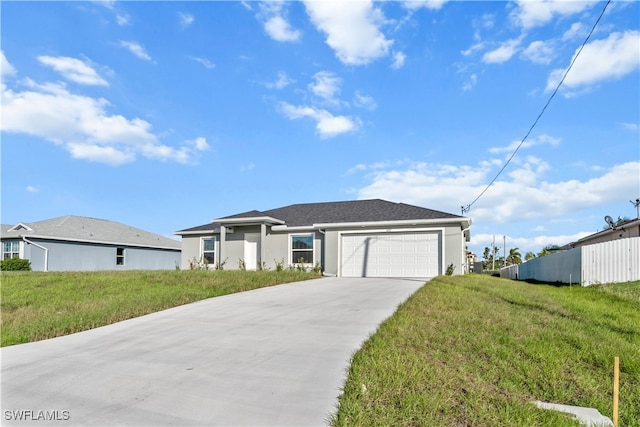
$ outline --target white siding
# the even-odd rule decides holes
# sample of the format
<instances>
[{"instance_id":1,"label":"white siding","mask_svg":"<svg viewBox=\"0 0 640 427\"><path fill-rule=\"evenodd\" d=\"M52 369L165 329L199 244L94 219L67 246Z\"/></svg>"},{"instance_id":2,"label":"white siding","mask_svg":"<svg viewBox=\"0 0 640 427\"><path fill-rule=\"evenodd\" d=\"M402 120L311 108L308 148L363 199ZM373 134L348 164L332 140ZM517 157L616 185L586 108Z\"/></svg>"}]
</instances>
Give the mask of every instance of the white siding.
<instances>
[{"instance_id":1,"label":"white siding","mask_svg":"<svg viewBox=\"0 0 640 427\"><path fill-rule=\"evenodd\" d=\"M545 282L580 283L584 286L601 283L615 283L640 280L640 237L633 237L578 247L570 250L533 259L517 266L511 266L501 270L501 277L523 280L531 279Z\"/></svg>"},{"instance_id":2,"label":"white siding","mask_svg":"<svg viewBox=\"0 0 640 427\"><path fill-rule=\"evenodd\" d=\"M598 283L609 283L624 282L636 280L640 280L640 237L634 237L595 244L581 247L582 251L582 280L583 284L588 285Z\"/></svg>"}]
</instances>

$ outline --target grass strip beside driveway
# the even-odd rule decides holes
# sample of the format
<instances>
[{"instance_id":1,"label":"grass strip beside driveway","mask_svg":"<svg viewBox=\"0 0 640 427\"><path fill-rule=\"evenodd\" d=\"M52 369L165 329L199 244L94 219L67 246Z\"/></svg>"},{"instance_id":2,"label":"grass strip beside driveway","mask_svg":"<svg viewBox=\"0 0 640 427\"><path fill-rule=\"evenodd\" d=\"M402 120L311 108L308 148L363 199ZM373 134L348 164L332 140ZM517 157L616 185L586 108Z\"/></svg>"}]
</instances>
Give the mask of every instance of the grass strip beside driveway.
<instances>
[{"instance_id":1,"label":"grass strip beside driveway","mask_svg":"<svg viewBox=\"0 0 640 427\"><path fill-rule=\"evenodd\" d=\"M86 330L208 298L291 282L320 277L317 273L296 271L210 271L187 270L183 271L75 272L1 272L1 345L6 346L56 337Z\"/></svg>"},{"instance_id":2,"label":"grass strip beside driveway","mask_svg":"<svg viewBox=\"0 0 640 427\"><path fill-rule=\"evenodd\" d=\"M612 417L612 389L614 356L620 356L620 425L640 427L640 282L589 288L537 285L478 275L438 277L429 282L400 307L355 354L333 423L337 426L427 425L432 426L496 426L500 425L557 426L580 425L569 416L552 411L537 409L531 402L537 400L595 408L605 415Z\"/></svg>"}]
</instances>

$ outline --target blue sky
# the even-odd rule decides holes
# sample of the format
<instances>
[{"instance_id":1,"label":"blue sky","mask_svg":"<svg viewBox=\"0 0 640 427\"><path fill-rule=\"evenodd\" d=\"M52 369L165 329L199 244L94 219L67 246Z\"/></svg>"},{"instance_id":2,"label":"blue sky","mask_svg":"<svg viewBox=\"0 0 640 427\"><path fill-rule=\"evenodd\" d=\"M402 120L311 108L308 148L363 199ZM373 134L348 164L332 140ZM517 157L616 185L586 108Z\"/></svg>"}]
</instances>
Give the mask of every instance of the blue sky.
<instances>
[{"instance_id":1,"label":"blue sky","mask_svg":"<svg viewBox=\"0 0 640 427\"><path fill-rule=\"evenodd\" d=\"M604 2L544 1L490 2L433 1L339 2L1 2L2 95L2 223L30 222L71 214L114 220L164 235L220 217L254 209L265 210L298 203L379 198L460 214L498 173L539 114L604 7ZM546 244L565 244L604 228L603 216L634 218L637 211L630 202L640 196L640 3L613 1L546 112L506 169L465 215L473 218L471 249L479 254L494 238L524 252L539 252Z\"/></svg>"}]
</instances>

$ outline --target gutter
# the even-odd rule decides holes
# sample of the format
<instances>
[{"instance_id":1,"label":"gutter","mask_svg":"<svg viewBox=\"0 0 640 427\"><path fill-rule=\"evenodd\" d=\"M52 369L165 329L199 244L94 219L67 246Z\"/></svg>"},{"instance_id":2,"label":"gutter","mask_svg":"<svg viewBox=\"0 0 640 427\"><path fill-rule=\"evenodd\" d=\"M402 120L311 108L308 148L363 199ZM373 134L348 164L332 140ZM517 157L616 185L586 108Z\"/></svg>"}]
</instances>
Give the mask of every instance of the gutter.
<instances>
[{"instance_id":1,"label":"gutter","mask_svg":"<svg viewBox=\"0 0 640 427\"><path fill-rule=\"evenodd\" d=\"M47 248L29 240L25 237L21 235L17 236L22 239L22 240L28 244L31 244L43 250L44 250L45 255L44 262L44 272L48 271L48 248Z\"/></svg>"},{"instance_id":2,"label":"gutter","mask_svg":"<svg viewBox=\"0 0 640 427\"><path fill-rule=\"evenodd\" d=\"M467 231L471 224L471 218L440 218L438 219L427 219L405 220L374 221L364 222L325 223L316 223L310 226L299 226L289 227L286 225L276 225L272 226L272 230L277 231L284 231L325 230L339 228L352 228L356 227L360 228L371 227L383 227L406 226L429 225L459 224L468 226Z\"/></svg>"},{"instance_id":3,"label":"gutter","mask_svg":"<svg viewBox=\"0 0 640 427\"><path fill-rule=\"evenodd\" d=\"M94 244L101 244L139 248L163 249L168 250L181 251L180 241L175 240L177 247L167 246L160 244L147 244L136 242L124 242L100 240L93 240L78 238L61 237L41 235L30 235L30 238L35 238L52 241L72 242ZM8 238L13 237L6 235L2 237ZM25 238L21 235L18 235L17 238Z\"/></svg>"}]
</instances>

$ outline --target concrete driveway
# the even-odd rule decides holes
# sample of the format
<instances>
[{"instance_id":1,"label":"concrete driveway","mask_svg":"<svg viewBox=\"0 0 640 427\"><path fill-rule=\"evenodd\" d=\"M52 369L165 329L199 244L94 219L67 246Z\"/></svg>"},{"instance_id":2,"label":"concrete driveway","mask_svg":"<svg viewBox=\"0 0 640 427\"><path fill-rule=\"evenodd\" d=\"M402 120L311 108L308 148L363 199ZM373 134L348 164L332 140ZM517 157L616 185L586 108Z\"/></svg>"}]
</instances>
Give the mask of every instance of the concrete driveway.
<instances>
[{"instance_id":1,"label":"concrete driveway","mask_svg":"<svg viewBox=\"0 0 640 427\"><path fill-rule=\"evenodd\" d=\"M337 404L351 356L382 321L391 315L403 301L424 284L424 280L324 278L273 287L201 301L89 331L44 341L8 347L1 349L2 425L162 426L221 425L326 425Z\"/></svg>"}]
</instances>

